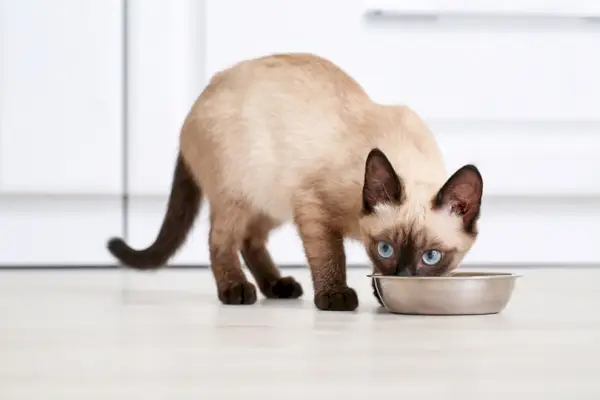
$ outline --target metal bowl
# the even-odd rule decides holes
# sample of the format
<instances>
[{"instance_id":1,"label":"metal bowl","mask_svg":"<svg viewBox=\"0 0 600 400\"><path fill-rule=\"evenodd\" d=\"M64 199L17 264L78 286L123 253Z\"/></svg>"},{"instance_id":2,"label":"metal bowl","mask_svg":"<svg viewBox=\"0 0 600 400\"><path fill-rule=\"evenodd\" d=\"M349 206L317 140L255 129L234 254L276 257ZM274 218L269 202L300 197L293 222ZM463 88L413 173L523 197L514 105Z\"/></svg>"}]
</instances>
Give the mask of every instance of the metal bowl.
<instances>
[{"instance_id":1,"label":"metal bowl","mask_svg":"<svg viewBox=\"0 0 600 400\"><path fill-rule=\"evenodd\" d=\"M372 279L376 290L385 308L392 313L419 315L472 315L493 314L501 312L506 306L510 299L514 289L516 281L521 275L506 273L468 272L456 272L444 277L413 277L378 275L379 274L369 275Z\"/></svg>"}]
</instances>

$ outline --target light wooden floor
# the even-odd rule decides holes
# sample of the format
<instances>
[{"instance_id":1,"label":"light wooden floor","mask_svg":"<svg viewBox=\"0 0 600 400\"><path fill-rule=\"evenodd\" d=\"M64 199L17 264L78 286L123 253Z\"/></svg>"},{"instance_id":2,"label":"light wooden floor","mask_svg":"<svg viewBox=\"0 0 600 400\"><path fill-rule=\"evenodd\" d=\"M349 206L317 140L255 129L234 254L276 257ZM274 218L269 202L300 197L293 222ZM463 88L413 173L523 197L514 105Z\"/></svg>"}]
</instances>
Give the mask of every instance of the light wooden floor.
<instances>
[{"instance_id":1,"label":"light wooden floor","mask_svg":"<svg viewBox=\"0 0 600 400\"><path fill-rule=\"evenodd\" d=\"M155 275L118 271L0 272L0 399L79 400L140 399L193 400L216 399L370 399L449 399L458 394L460 399L505 399L522 395L528 399L600 399L600 268L594 269L530 270L518 283L513 299L503 314L478 317L423 317L390 315L379 311L371 292L366 270L349 270L351 284L358 290L361 303L358 313L317 312L313 306L308 273L304 270L287 270L305 285L304 301L261 301L253 306L221 306L216 300L212 278L208 271L164 270ZM124 297L122 285L128 286Z\"/></svg>"}]
</instances>

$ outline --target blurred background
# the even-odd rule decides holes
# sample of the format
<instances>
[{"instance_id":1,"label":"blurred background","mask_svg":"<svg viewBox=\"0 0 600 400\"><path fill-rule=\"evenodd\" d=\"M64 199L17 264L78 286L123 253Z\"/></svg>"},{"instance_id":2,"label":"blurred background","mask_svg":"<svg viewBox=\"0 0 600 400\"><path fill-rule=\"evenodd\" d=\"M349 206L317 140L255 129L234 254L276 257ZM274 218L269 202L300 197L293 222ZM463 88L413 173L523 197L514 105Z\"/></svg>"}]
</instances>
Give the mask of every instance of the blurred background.
<instances>
[{"instance_id":1,"label":"blurred background","mask_svg":"<svg viewBox=\"0 0 600 400\"><path fill-rule=\"evenodd\" d=\"M591 0L519 0L497 2L488 0L300 0L0 0L0 267L114 266L114 262L104 246L109 236L125 236L134 247L146 247L154 238L162 220L178 145L179 130L190 106L214 73L241 60L277 52L311 52L331 59L355 78L377 102L408 104L427 121L440 143L450 171L468 162L480 167L485 183L480 239L464 262L471 265L591 264L600 262L600 253L594 252L600 217L600 2ZM207 266L208 261L206 206L192 236L171 264ZM278 264L305 265L301 244L292 226L285 226L274 235L269 246ZM359 245L348 243L348 263L362 265L368 260Z\"/></svg>"}]
</instances>

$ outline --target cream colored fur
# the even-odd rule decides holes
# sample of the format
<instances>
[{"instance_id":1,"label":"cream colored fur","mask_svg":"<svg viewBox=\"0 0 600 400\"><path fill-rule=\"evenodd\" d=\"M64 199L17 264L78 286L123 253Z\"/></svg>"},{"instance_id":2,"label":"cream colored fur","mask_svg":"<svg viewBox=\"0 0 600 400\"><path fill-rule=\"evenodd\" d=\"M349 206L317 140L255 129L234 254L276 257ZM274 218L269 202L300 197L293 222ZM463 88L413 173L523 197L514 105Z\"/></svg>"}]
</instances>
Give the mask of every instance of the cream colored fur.
<instances>
[{"instance_id":1,"label":"cream colored fur","mask_svg":"<svg viewBox=\"0 0 600 400\"><path fill-rule=\"evenodd\" d=\"M346 236L361 239L398 225L414 224L458 251L458 261L472 245L474 238L461 232L461 218L444 211L433 212L430 207L432 199L448 177L440 150L434 138L421 118L406 106L388 106L375 103L356 82L331 62L311 54L269 56L241 62L216 75L194 105L184 125L181 136L181 152L211 205L226 200L243 201L256 211L267 215L280 222L292 220L296 202L326 195L326 204L338 218ZM381 206L375 215L360 219L366 155L376 146L384 152L401 178L405 189L406 201L402 206Z\"/></svg>"}]
</instances>

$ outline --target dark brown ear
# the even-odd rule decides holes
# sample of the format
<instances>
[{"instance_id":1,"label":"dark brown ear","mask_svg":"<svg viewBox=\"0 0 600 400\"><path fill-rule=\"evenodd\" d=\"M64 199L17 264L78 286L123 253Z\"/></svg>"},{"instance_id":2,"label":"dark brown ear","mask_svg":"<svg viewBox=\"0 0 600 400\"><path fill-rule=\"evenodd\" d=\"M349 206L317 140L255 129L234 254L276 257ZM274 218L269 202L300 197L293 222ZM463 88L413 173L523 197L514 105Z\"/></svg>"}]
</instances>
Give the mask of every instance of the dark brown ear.
<instances>
[{"instance_id":1,"label":"dark brown ear","mask_svg":"<svg viewBox=\"0 0 600 400\"><path fill-rule=\"evenodd\" d=\"M363 211L366 213L371 213L376 205L382 203L400 203L402 198L402 186L400 180L391 164L383 152L376 148L371 150L367 157L363 190Z\"/></svg>"},{"instance_id":2,"label":"dark brown ear","mask_svg":"<svg viewBox=\"0 0 600 400\"><path fill-rule=\"evenodd\" d=\"M478 169L473 165L468 164L460 168L450 177L439 191L434 200L434 208L450 207L451 211L462 217L465 231L471 233L475 233L475 225L480 213L481 202L483 190L483 179Z\"/></svg>"}]
</instances>

